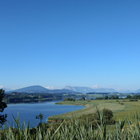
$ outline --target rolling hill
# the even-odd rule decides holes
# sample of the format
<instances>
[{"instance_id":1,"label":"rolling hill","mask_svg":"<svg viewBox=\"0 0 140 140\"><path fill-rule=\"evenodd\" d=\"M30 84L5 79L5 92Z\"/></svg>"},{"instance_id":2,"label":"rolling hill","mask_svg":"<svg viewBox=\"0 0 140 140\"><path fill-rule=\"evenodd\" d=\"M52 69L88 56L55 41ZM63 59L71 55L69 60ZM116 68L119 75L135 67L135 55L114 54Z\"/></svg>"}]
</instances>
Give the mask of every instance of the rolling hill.
<instances>
[{"instance_id":1,"label":"rolling hill","mask_svg":"<svg viewBox=\"0 0 140 140\"><path fill-rule=\"evenodd\" d=\"M77 92L69 90L70 89L58 89L50 90L38 85L33 85L35 86L31 86L18 89L9 91L8 93L16 92L27 93L54 93L52 94L59 93L77 93Z\"/></svg>"}]
</instances>

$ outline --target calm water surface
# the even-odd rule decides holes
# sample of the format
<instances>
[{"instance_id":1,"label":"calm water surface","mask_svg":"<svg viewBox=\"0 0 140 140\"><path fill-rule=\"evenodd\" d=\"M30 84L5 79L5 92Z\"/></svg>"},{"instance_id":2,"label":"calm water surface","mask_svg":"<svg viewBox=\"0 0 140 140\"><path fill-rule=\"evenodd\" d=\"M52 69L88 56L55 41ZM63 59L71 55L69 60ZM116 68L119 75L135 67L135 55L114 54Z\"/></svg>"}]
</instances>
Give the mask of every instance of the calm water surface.
<instances>
[{"instance_id":1,"label":"calm water surface","mask_svg":"<svg viewBox=\"0 0 140 140\"><path fill-rule=\"evenodd\" d=\"M18 104L7 104L7 107L2 114L7 114L7 121L6 126L10 125L13 120L12 113L14 117L17 117L17 113L19 112L19 118L20 126L25 122L27 124L29 120L29 124L30 128L37 126L40 121L39 119L36 119L36 116L40 114L40 113L43 114L43 122L47 122L47 119L49 116L61 114L72 111L78 110L84 108L84 106L65 105L56 105L55 103L60 101L50 101L52 102L35 103L28 103L22 104L24 103Z\"/></svg>"}]
</instances>

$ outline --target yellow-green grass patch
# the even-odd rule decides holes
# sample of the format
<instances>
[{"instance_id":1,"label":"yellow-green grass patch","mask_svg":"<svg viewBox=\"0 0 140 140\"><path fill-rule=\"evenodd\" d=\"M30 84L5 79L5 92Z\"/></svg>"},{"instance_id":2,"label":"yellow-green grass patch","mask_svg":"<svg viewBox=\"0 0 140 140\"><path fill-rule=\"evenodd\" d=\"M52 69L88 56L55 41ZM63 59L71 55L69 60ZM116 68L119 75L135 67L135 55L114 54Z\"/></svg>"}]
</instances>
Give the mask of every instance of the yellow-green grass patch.
<instances>
[{"instance_id":1,"label":"yellow-green grass patch","mask_svg":"<svg viewBox=\"0 0 140 140\"><path fill-rule=\"evenodd\" d=\"M83 109L82 109L75 111L69 112L62 114L48 117L48 120L53 120L57 119L55 120L70 119L72 117L78 117L84 114L88 114L95 113L96 109L96 107L100 110L104 109L105 108L112 110L113 112L122 111L120 110L124 110L128 107L124 104L125 105L122 105L116 102L116 100L87 100L83 101L74 101L76 102L70 101L65 101L57 103L57 104L64 105L81 105L86 107Z\"/></svg>"}]
</instances>

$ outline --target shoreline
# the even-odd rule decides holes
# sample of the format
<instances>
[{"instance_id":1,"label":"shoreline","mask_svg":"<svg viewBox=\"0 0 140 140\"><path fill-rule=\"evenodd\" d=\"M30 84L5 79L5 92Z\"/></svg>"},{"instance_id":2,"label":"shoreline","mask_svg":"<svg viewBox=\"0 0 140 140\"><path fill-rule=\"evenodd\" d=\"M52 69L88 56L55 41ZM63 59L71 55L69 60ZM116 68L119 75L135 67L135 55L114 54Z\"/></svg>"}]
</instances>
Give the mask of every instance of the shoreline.
<instances>
[{"instance_id":1,"label":"shoreline","mask_svg":"<svg viewBox=\"0 0 140 140\"><path fill-rule=\"evenodd\" d=\"M65 113L57 115L51 116L50 115L47 119L47 122L60 122L61 120L61 123L64 119L67 120L71 119L72 117L77 118L85 114L89 114L97 112L96 111L96 107L100 110L104 109L105 108L112 110L114 113L117 112L123 111L125 109L126 105L123 105L119 104L114 100L109 100L111 101L105 100L100 101L96 100L91 100L93 101L89 100L79 101L78 100L74 102L72 101L64 101L55 103L55 104L64 105L72 105L79 106L79 105L84 107L84 108L74 111L72 111Z\"/></svg>"},{"instance_id":2,"label":"shoreline","mask_svg":"<svg viewBox=\"0 0 140 140\"><path fill-rule=\"evenodd\" d=\"M60 116L67 114L71 113L70 114L72 113L73 115L73 112L82 111L80 110L87 109L89 106L89 104L85 104L79 103L81 104L77 103L79 104L75 104L75 102L69 101L63 101L61 102L57 102L54 104L59 105L70 105L79 106L83 106L84 108L73 111L67 112L65 113L52 116L50 116L47 118L47 122L51 123L56 122L61 122L59 123L63 122L64 119L67 120L71 119L67 117L66 118L62 118L60 119L61 118L57 119L58 118L53 119L49 119L49 117L52 117L62 115Z\"/></svg>"}]
</instances>

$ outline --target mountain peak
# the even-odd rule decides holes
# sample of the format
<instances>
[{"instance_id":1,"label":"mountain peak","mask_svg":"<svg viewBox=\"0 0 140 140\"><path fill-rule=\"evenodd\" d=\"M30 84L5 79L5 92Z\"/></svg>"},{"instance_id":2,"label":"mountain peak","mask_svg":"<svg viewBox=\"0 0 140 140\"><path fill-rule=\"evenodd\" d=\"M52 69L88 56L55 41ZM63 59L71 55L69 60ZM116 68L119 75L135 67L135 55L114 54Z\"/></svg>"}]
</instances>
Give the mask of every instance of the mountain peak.
<instances>
[{"instance_id":1,"label":"mountain peak","mask_svg":"<svg viewBox=\"0 0 140 140\"><path fill-rule=\"evenodd\" d=\"M83 93L94 92L118 92L114 89L109 88L111 89L108 88L99 88L85 87L76 86L74 87L70 86L66 86L65 89L68 89L74 91Z\"/></svg>"}]
</instances>

